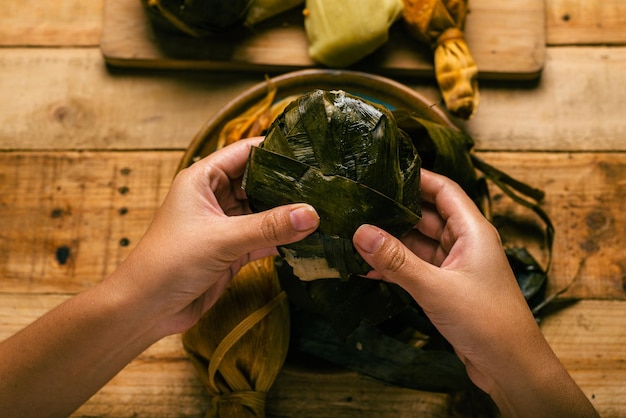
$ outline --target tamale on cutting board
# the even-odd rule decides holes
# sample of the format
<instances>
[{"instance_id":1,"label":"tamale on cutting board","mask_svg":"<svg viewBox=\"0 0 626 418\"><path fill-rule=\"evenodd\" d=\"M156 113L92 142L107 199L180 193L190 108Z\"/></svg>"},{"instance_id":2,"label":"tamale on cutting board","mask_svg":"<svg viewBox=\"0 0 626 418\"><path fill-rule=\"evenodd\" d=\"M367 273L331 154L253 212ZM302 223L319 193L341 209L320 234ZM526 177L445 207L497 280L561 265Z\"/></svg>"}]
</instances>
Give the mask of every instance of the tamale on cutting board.
<instances>
[{"instance_id":1,"label":"tamale on cutting board","mask_svg":"<svg viewBox=\"0 0 626 418\"><path fill-rule=\"evenodd\" d=\"M139 0L108 0L104 6L104 20L100 45L105 61L111 66L176 69L233 70L279 72L319 66L309 58L307 51L308 44L303 23L302 6L260 24L253 29L238 28L223 36L209 39L196 39L184 34L163 33L153 28ZM530 80L539 77L544 63L545 41L545 0L470 0L465 30L467 42L478 66L480 79ZM399 20L391 28L389 41L375 53L350 68L387 75L427 77L434 76L432 52L409 35Z\"/></svg>"}]
</instances>

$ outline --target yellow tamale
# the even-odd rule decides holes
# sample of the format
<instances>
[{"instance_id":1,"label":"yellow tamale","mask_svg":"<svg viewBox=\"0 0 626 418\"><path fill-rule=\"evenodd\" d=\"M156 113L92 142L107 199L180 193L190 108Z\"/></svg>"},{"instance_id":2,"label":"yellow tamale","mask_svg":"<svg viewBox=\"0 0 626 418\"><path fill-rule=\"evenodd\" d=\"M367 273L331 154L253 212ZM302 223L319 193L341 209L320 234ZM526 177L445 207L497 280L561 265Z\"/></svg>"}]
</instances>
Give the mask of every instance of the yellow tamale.
<instances>
[{"instance_id":1,"label":"yellow tamale","mask_svg":"<svg viewBox=\"0 0 626 418\"><path fill-rule=\"evenodd\" d=\"M477 79L478 71L477 67L466 43L463 30L468 9L467 0L404 0L403 18L412 34L421 41L430 45L434 51L434 63L436 77L446 106L452 114L468 120L475 112L479 102L479 96Z\"/></svg>"},{"instance_id":2,"label":"yellow tamale","mask_svg":"<svg viewBox=\"0 0 626 418\"><path fill-rule=\"evenodd\" d=\"M235 277L223 295L198 323L183 335L183 345L190 357L211 399L211 406L205 418L245 418L265 416L265 396L281 369L288 350L290 317L287 297L280 287L272 256L246 264Z\"/></svg>"}]
</instances>

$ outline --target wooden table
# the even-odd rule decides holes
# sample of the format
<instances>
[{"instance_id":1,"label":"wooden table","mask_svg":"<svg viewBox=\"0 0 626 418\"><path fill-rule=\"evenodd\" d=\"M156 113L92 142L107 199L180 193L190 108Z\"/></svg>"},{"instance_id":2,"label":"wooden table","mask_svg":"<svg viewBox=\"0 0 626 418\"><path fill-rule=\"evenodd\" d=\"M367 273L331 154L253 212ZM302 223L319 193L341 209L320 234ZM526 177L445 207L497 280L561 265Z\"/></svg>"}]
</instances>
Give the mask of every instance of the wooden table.
<instances>
[{"instance_id":1,"label":"wooden table","mask_svg":"<svg viewBox=\"0 0 626 418\"><path fill-rule=\"evenodd\" d=\"M0 340L7 337L55 305L98 282L115 269L141 237L166 192L183 151L206 120L230 99L262 78L259 74L238 74L107 69L99 49L104 0L43 2L6 0L0 20ZM544 71L538 83L482 82L478 116L462 126L475 138L481 157L504 171L547 192L544 207L555 223L556 235L550 290L557 290L579 277L567 294L583 300L544 321L542 328L552 347L603 417L626 417L626 217L623 210L626 200L626 1L546 0L547 45ZM176 335L154 344L76 412L76 416L143 417L202 417L208 402ZM445 417L454 401L449 395L393 390L372 380L349 373L318 377L307 385L315 390L295 390L306 376L294 371L282 373L268 399L268 416L411 416ZM411 81L413 86L434 102L440 97L431 79Z\"/></svg>"}]
</instances>

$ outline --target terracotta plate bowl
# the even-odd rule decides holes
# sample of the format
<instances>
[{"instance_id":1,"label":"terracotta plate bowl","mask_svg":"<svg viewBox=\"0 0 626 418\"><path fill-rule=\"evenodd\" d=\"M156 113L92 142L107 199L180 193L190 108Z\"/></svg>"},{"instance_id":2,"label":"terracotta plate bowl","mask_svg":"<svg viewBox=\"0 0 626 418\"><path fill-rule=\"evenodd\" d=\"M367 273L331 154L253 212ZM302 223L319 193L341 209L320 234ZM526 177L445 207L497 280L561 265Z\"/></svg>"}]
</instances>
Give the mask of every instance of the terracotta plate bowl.
<instances>
[{"instance_id":1,"label":"terracotta plate bowl","mask_svg":"<svg viewBox=\"0 0 626 418\"><path fill-rule=\"evenodd\" d=\"M310 69L293 72L272 78L271 82L277 87L276 101L292 95L304 94L316 89L340 89L368 100L382 104L391 110L399 108L413 111L419 113L424 117L443 124L454 126L441 110L429 103L425 98L409 87L387 78L371 74L360 72L341 70ZM265 97L267 93L267 82L262 82L245 91L228 103L206 123L193 139L186 151L179 165L179 170L190 165L196 160L213 152L216 148L218 136L226 123L244 112Z\"/></svg>"}]
</instances>

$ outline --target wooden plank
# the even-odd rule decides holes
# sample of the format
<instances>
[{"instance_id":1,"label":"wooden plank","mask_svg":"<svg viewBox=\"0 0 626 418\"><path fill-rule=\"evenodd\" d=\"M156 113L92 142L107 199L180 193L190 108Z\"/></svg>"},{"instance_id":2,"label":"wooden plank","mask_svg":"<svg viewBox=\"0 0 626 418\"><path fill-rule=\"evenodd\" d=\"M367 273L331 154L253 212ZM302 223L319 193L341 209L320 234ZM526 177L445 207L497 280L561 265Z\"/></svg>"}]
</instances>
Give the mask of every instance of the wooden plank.
<instances>
[{"instance_id":1,"label":"wooden plank","mask_svg":"<svg viewBox=\"0 0 626 418\"><path fill-rule=\"evenodd\" d=\"M246 88L263 80L263 75L240 77L230 74L217 74L126 71L109 71L97 49L38 49L0 49L0 89L3 98L0 102L0 149L71 149L184 149L209 117L223 106L226 102Z\"/></svg>"},{"instance_id":2,"label":"wooden plank","mask_svg":"<svg viewBox=\"0 0 626 418\"><path fill-rule=\"evenodd\" d=\"M4 0L0 17L0 46L98 46L102 24L102 18L103 0L70 0L47 2L43 2L35 0Z\"/></svg>"},{"instance_id":3,"label":"wooden plank","mask_svg":"<svg viewBox=\"0 0 626 418\"><path fill-rule=\"evenodd\" d=\"M621 299L626 299L626 282L624 270L623 238L626 234L626 226L622 214L622 206L626 198L625 182L619 180L626 176L626 154L620 153L511 153L491 152L478 154L485 160L515 178L543 190L547 196L542 206L551 218L556 231L550 275L550 293L564 288L573 281L573 285L567 294L578 297ZM504 199L501 192L493 191L494 213L509 216L495 221L506 231L521 232L528 237L536 237L529 244L538 242L536 238L542 231L537 225L543 225L528 211L521 216L509 199ZM545 256L545 252L535 253L539 261Z\"/></svg>"},{"instance_id":4,"label":"wooden plank","mask_svg":"<svg viewBox=\"0 0 626 418\"><path fill-rule=\"evenodd\" d=\"M550 48L547 54L546 67L538 84L521 87L506 85L481 83L481 104L475 116L470 122L457 122L475 139L478 148L496 150L579 151L625 150L626 121L622 115L623 93L626 89L626 48L587 47L583 48Z\"/></svg>"},{"instance_id":5,"label":"wooden plank","mask_svg":"<svg viewBox=\"0 0 626 418\"><path fill-rule=\"evenodd\" d=\"M0 89L4 98L0 103L0 149L101 149L184 149L208 119L238 94L263 80L262 74L240 74L189 72L108 71L97 49L0 49ZM457 122L475 138L478 148L493 150L576 150L591 151L626 150L626 120L622 114L622 92L626 90L626 48L550 48L547 52L547 64L539 84L523 86L491 82L481 83L481 103L475 118L468 122ZM408 84L435 104L440 96L434 84L425 80Z\"/></svg>"},{"instance_id":6,"label":"wooden plank","mask_svg":"<svg viewBox=\"0 0 626 418\"><path fill-rule=\"evenodd\" d=\"M547 45L580 45L584 44L611 45L626 45L626 3L621 0L606 0L600 1L578 0L548 0L546 3Z\"/></svg>"},{"instance_id":7,"label":"wooden plank","mask_svg":"<svg viewBox=\"0 0 626 418\"><path fill-rule=\"evenodd\" d=\"M296 416L301 417L406 417L418 415L425 417L447 417L451 408L461 401L445 394L431 393L391 387L370 379L333 368L312 371L305 366L291 363L284 367L268 396L267 405L268 417ZM626 325L626 301L583 301L544 320L542 330L558 356L603 417L620 417L626 413L626 367L623 360L626 356L626 345L623 330ZM180 417L202 417L208 406L209 402L194 369L185 356L178 336L171 336L157 343L130 364L116 377L76 412L74 416L127 417L139 416ZM0 340L12 334L43 313L65 300L68 296L48 294L0 294Z\"/></svg>"},{"instance_id":8,"label":"wooden plank","mask_svg":"<svg viewBox=\"0 0 626 418\"><path fill-rule=\"evenodd\" d=\"M308 42L304 27L301 7L259 25L252 30L240 29L220 38L196 39L184 34L165 34L154 30L139 1L111 0L105 3L101 48L108 64L122 66L160 68L229 69L267 71L283 71L316 66L307 53ZM480 78L533 79L538 76L543 65L545 44L544 0L511 0L504 2L493 0L473 0L465 28L467 42L479 69ZM390 30L390 40L372 56L354 66L377 72L433 77L432 55L428 48L420 45L411 38L402 24L397 24Z\"/></svg>"},{"instance_id":9,"label":"wooden plank","mask_svg":"<svg viewBox=\"0 0 626 418\"><path fill-rule=\"evenodd\" d=\"M0 153L0 217L2 224L0 239L0 292L77 292L99 281L115 269L142 236L159 204L165 195L182 152L134 152ZM626 299L626 259L623 252L626 223L621 210L626 194L625 183L616 179L626 178L626 153L508 153L479 153L488 162L517 178L545 191L547 196L543 206L554 222L556 231L553 265L551 271L550 292L566 287L579 274L578 280L567 295L585 298ZM505 214L507 231L522 229L531 243L541 242L540 233L536 218L528 211L514 216L512 205L496 191L493 195L495 214ZM534 254L541 260L544 252ZM585 261L579 272L581 260Z\"/></svg>"},{"instance_id":10,"label":"wooden plank","mask_svg":"<svg viewBox=\"0 0 626 418\"><path fill-rule=\"evenodd\" d=\"M7 250L0 253L0 288L4 291L27 291L35 289L39 292L77 292L99 281L115 269L142 236L169 187L177 163L182 154L178 152L128 153L69 153L0 153L2 164L0 170L0 217L2 223L0 245Z\"/></svg>"},{"instance_id":11,"label":"wooden plank","mask_svg":"<svg viewBox=\"0 0 626 418\"><path fill-rule=\"evenodd\" d=\"M626 413L626 348L626 317L624 313L624 302L595 300L581 302L556 315L546 318L542 323L542 330L548 341L569 372L598 410L601 417L623 417Z\"/></svg>"}]
</instances>

